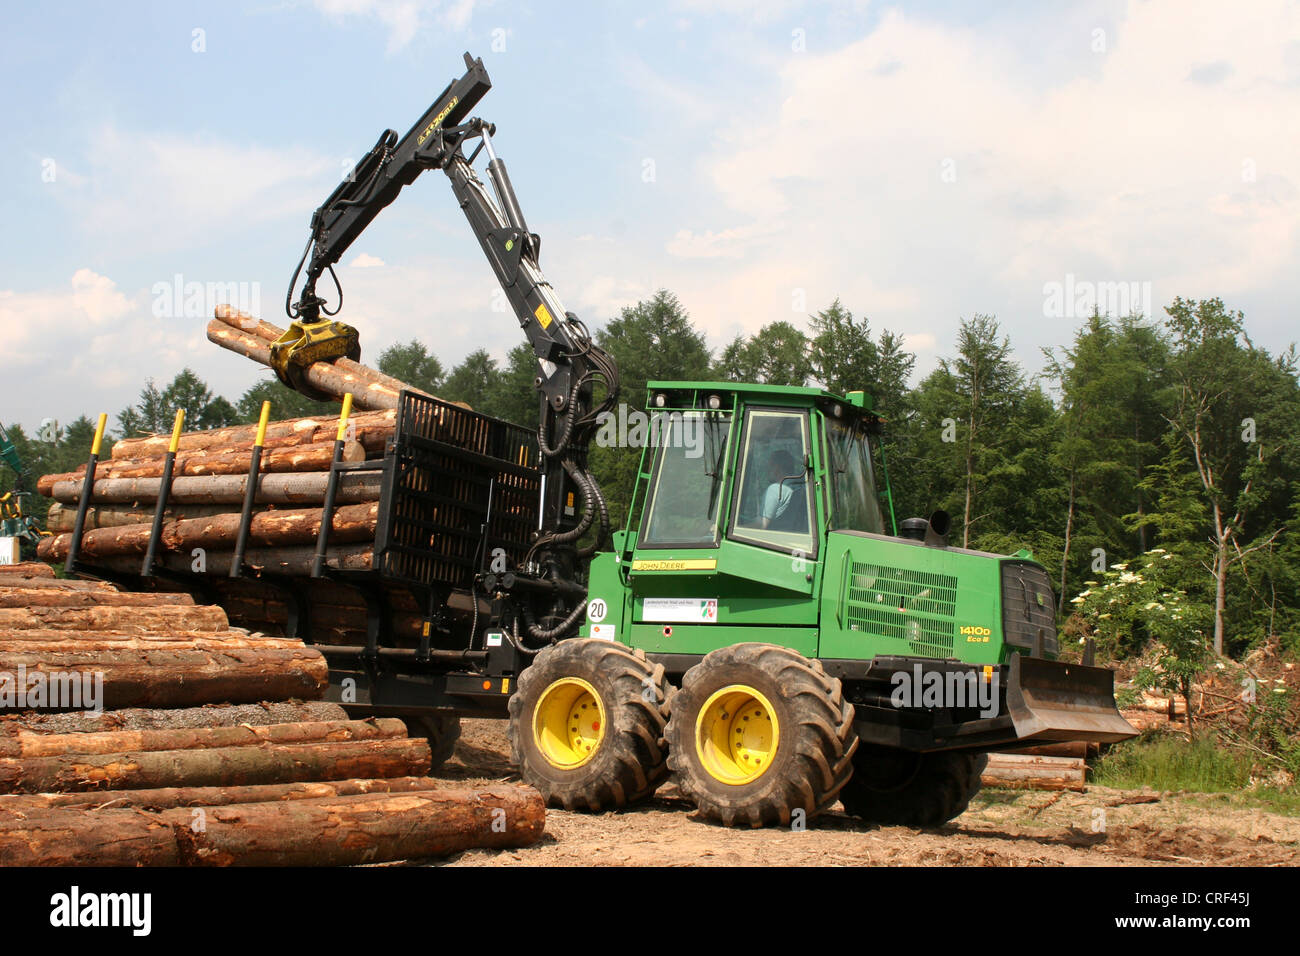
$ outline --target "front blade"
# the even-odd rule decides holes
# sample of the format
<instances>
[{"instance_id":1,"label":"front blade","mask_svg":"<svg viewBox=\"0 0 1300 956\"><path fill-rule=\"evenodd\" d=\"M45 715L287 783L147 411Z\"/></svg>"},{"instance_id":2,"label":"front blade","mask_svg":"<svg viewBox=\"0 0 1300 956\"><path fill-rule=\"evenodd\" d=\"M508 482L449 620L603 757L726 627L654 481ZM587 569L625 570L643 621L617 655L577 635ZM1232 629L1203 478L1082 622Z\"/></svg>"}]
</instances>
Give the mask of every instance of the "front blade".
<instances>
[{"instance_id":1,"label":"front blade","mask_svg":"<svg viewBox=\"0 0 1300 956\"><path fill-rule=\"evenodd\" d=\"M1120 715L1114 699L1112 670L1013 654L1010 665L1007 705L1019 741L1079 741L1109 743L1134 737L1138 732Z\"/></svg>"}]
</instances>

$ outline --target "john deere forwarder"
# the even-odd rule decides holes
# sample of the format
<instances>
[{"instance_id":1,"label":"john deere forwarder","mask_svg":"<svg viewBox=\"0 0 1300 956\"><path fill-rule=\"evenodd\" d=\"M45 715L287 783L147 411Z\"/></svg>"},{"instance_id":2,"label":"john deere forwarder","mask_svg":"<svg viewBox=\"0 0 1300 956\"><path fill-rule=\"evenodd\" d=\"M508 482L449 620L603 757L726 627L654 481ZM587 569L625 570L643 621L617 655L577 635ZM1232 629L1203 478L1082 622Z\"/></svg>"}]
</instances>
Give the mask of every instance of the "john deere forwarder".
<instances>
[{"instance_id":1,"label":"john deere forwarder","mask_svg":"<svg viewBox=\"0 0 1300 956\"><path fill-rule=\"evenodd\" d=\"M540 239L529 231L486 123L467 114L491 86L482 63L465 55L467 69L403 138L389 130L312 218L312 237L289 291L307 266L291 329L274 351L279 375L297 388L304 363L358 351L356 331L330 319L315 285L384 206L426 169L443 170L537 357L541 420L537 434L413 393L403 393L396 437L387 453L373 571L317 571L364 593L372 610L364 646L326 647L335 685L361 688L353 710L403 715L420 724L445 756L463 715L509 716L513 753L524 779L564 808L613 809L650 796L671 771L706 817L731 825L784 824L842 800L847 811L871 820L933 826L959 814L979 787L985 752L1036 741L1115 741L1133 734L1114 706L1110 670L1056 661L1055 597L1046 571L1025 552L1006 557L948 546L943 513L895 525L876 482L878 420L865 394L739 384L658 381L648 386L657 439L644 453L626 530L611 534L605 500L587 465L587 446L619 395L617 367L560 301L538 268ZM396 590L408 591L429 611L418 647L400 647L387 628L385 601ZM494 199L471 166L483 152Z\"/></svg>"}]
</instances>

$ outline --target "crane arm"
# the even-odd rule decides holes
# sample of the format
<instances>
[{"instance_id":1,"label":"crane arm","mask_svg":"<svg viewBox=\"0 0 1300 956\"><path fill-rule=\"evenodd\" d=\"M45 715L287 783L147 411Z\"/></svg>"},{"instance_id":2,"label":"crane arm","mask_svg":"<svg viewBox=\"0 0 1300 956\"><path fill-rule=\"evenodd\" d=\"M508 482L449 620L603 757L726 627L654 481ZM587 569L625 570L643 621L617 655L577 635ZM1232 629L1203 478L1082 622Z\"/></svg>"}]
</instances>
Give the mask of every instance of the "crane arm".
<instances>
[{"instance_id":1,"label":"crane arm","mask_svg":"<svg viewBox=\"0 0 1300 956\"><path fill-rule=\"evenodd\" d=\"M565 308L539 267L540 238L528 229L503 161L496 156L491 140L496 127L468 114L492 85L482 62L466 53L466 74L449 84L415 125L402 137L388 129L312 217L310 239L291 281L285 309L293 321L282 339L272 346L273 367L288 385L309 392L295 372L305 364L344 355L359 357L359 339L354 329L330 319L342 306L342 291L332 312L317 291L317 282L327 270L339 287L332 267L375 217L425 170L441 169L449 180L460 207L489 262L538 361L539 440L542 462L541 520L537 536L519 573L529 584L530 599L516 601L522 633L546 642L565 635L578 623L585 602L574 599L582 590L586 560L608 534L608 513L602 494L587 466L587 451L602 414L617 402L618 374L614 361L595 344L582 322ZM472 166L479 153L486 154L490 192ZM576 543L594 528L596 541L582 548ZM301 273L304 285L296 303L292 295ZM593 401L597 383L604 390L600 402ZM547 606L538 606L538 593L549 595Z\"/></svg>"}]
</instances>

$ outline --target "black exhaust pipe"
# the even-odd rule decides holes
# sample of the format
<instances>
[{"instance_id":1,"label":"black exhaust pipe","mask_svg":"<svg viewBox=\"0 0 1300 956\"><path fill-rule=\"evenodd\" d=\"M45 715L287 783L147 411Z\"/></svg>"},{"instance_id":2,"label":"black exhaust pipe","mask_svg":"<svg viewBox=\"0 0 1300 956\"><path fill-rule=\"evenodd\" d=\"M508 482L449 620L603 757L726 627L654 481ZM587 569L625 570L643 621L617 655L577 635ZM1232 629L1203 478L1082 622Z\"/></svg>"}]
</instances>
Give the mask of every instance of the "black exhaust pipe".
<instances>
[{"instance_id":1,"label":"black exhaust pipe","mask_svg":"<svg viewBox=\"0 0 1300 956\"><path fill-rule=\"evenodd\" d=\"M926 531L923 539L926 546L941 548L946 548L948 544L947 537L951 527L950 515L945 511L940 509L933 512L927 522Z\"/></svg>"}]
</instances>

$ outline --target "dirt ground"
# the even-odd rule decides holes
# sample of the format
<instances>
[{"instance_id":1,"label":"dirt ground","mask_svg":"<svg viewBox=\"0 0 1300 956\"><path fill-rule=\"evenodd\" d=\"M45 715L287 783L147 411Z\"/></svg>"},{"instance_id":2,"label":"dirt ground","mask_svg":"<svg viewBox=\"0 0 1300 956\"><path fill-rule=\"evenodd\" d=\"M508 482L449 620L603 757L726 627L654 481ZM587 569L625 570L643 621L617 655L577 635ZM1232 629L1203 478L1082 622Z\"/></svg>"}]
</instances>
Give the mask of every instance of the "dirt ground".
<instances>
[{"instance_id":1,"label":"dirt ground","mask_svg":"<svg viewBox=\"0 0 1300 956\"><path fill-rule=\"evenodd\" d=\"M682 866L775 865L779 866L874 865L968 866L1039 865L1174 865L1294 866L1300 863L1300 819L1257 810L1206 806L1187 795L1161 795L1154 802L1134 803L1136 791L1092 787L1085 793L983 791L967 812L943 828L932 830L868 826L836 809L811 821L806 830L731 830L700 821L670 782L651 801L621 812L589 815L548 809L545 837L533 847L507 852L472 850L451 858L445 865L460 866ZM466 720L455 755L435 776L468 784L518 780L509 763L504 721Z\"/></svg>"}]
</instances>

